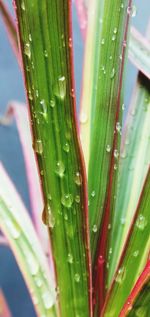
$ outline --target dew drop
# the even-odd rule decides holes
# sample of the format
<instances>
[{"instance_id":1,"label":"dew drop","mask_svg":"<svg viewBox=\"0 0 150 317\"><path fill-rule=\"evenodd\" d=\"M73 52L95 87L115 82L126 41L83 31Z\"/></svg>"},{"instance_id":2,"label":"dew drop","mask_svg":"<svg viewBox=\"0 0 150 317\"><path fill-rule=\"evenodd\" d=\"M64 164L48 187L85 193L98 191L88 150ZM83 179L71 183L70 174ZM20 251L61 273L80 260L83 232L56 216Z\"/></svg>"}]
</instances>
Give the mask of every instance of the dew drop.
<instances>
[{"instance_id":1,"label":"dew drop","mask_svg":"<svg viewBox=\"0 0 150 317\"><path fill-rule=\"evenodd\" d=\"M105 41L104 37L101 41L101 44L104 45Z\"/></svg>"},{"instance_id":2,"label":"dew drop","mask_svg":"<svg viewBox=\"0 0 150 317\"><path fill-rule=\"evenodd\" d=\"M76 172L74 180L76 185L81 186L82 182L82 178L80 173L78 172Z\"/></svg>"},{"instance_id":3,"label":"dew drop","mask_svg":"<svg viewBox=\"0 0 150 317\"><path fill-rule=\"evenodd\" d=\"M33 146L34 149L36 153L41 154L43 153L43 148L42 141L40 139L36 139L38 140L35 140L35 142Z\"/></svg>"},{"instance_id":4,"label":"dew drop","mask_svg":"<svg viewBox=\"0 0 150 317\"><path fill-rule=\"evenodd\" d=\"M55 224L55 219L51 211L50 205L48 204L46 204L43 211L42 216L43 223L52 229L54 228Z\"/></svg>"},{"instance_id":5,"label":"dew drop","mask_svg":"<svg viewBox=\"0 0 150 317\"><path fill-rule=\"evenodd\" d=\"M93 197L94 198L96 193L95 193L94 189L91 193L91 197Z\"/></svg>"},{"instance_id":6,"label":"dew drop","mask_svg":"<svg viewBox=\"0 0 150 317\"><path fill-rule=\"evenodd\" d=\"M106 150L109 154L111 150L111 149L110 145L108 145L106 146Z\"/></svg>"},{"instance_id":7,"label":"dew drop","mask_svg":"<svg viewBox=\"0 0 150 317\"><path fill-rule=\"evenodd\" d=\"M42 296L44 303L44 305L47 310L50 309L53 304L53 297L52 300L49 292L45 292Z\"/></svg>"},{"instance_id":8,"label":"dew drop","mask_svg":"<svg viewBox=\"0 0 150 317\"><path fill-rule=\"evenodd\" d=\"M64 100L64 99L66 95L66 81L65 76L62 76L58 77L58 80L54 86L54 95L58 98L62 100Z\"/></svg>"},{"instance_id":9,"label":"dew drop","mask_svg":"<svg viewBox=\"0 0 150 317\"><path fill-rule=\"evenodd\" d=\"M126 222L126 218L124 217L122 217L120 221L123 226Z\"/></svg>"},{"instance_id":10,"label":"dew drop","mask_svg":"<svg viewBox=\"0 0 150 317\"><path fill-rule=\"evenodd\" d=\"M69 41L69 47L72 47L72 38L70 36Z\"/></svg>"},{"instance_id":11,"label":"dew drop","mask_svg":"<svg viewBox=\"0 0 150 317\"><path fill-rule=\"evenodd\" d=\"M115 76L115 69L113 68L111 72L110 78L113 79Z\"/></svg>"},{"instance_id":12,"label":"dew drop","mask_svg":"<svg viewBox=\"0 0 150 317\"><path fill-rule=\"evenodd\" d=\"M139 255L139 250L135 250L137 251L134 251L133 256L136 257Z\"/></svg>"},{"instance_id":13,"label":"dew drop","mask_svg":"<svg viewBox=\"0 0 150 317\"><path fill-rule=\"evenodd\" d=\"M73 203L73 196L70 194L64 194L61 199L61 202L63 206L69 209L69 207L70 209Z\"/></svg>"},{"instance_id":14,"label":"dew drop","mask_svg":"<svg viewBox=\"0 0 150 317\"><path fill-rule=\"evenodd\" d=\"M55 170L56 174L61 178L64 177L65 167L62 161L58 161L56 164L56 168Z\"/></svg>"},{"instance_id":15,"label":"dew drop","mask_svg":"<svg viewBox=\"0 0 150 317\"><path fill-rule=\"evenodd\" d=\"M78 283L80 282L80 276L77 272L74 276L75 281Z\"/></svg>"},{"instance_id":16,"label":"dew drop","mask_svg":"<svg viewBox=\"0 0 150 317\"><path fill-rule=\"evenodd\" d=\"M144 230L147 225L147 221L143 215L141 214L140 214L137 219L136 224L136 225L142 232Z\"/></svg>"},{"instance_id":17,"label":"dew drop","mask_svg":"<svg viewBox=\"0 0 150 317\"><path fill-rule=\"evenodd\" d=\"M76 203L80 203L80 196L78 195L76 195L75 198Z\"/></svg>"},{"instance_id":18,"label":"dew drop","mask_svg":"<svg viewBox=\"0 0 150 317\"><path fill-rule=\"evenodd\" d=\"M114 34L116 34L118 30L117 29L115 26L113 33L114 31Z\"/></svg>"},{"instance_id":19,"label":"dew drop","mask_svg":"<svg viewBox=\"0 0 150 317\"><path fill-rule=\"evenodd\" d=\"M70 147L68 143L66 142L63 147L63 150L67 153L69 153L70 149Z\"/></svg>"},{"instance_id":20,"label":"dew drop","mask_svg":"<svg viewBox=\"0 0 150 317\"><path fill-rule=\"evenodd\" d=\"M44 50L44 55L47 59L48 55L48 54L47 50Z\"/></svg>"},{"instance_id":21,"label":"dew drop","mask_svg":"<svg viewBox=\"0 0 150 317\"><path fill-rule=\"evenodd\" d=\"M118 165L114 164L114 170L117 170L117 166Z\"/></svg>"},{"instance_id":22,"label":"dew drop","mask_svg":"<svg viewBox=\"0 0 150 317\"><path fill-rule=\"evenodd\" d=\"M24 53L30 60L31 56L31 52L30 43L26 43L24 47Z\"/></svg>"},{"instance_id":23,"label":"dew drop","mask_svg":"<svg viewBox=\"0 0 150 317\"><path fill-rule=\"evenodd\" d=\"M137 13L137 9L135 5L133 5L132 8L132 17L135 17Z\"/></svg>"},{"instance_id":24,"label":"dew drop","mask_svg":"<svg viewBox=\"0 0 150 317\"><path fill-rule=\"evenodd\" d=\"M29 36L29 41L32 42L32 37L30 33Z\"/></svg>"},{"instance_id":25,"label":"dew drop","mask_svg":"<svg viewBox=\"0 0 150 317\"><path fill-rule=\"evenodd\" d=\"M45 100L44 99L40 101L40 103L42 110L43 115L46 120L47 118L47 106Z\"/></svg>"},{"instance_id":26,"label":"dew drop","mask_svg":"<svg viewBox=\"0 0 150 317\"><path fill-rule=\"evenodd\" d=\"M55 101L56 100L52 99L50 101L50 107L53 108L55 107Z\"/></svg>"},{"instance_id":27,"label":"dew drop","mask_svg":"<svg viewBox=\"0 0 150 317\"><path fill-rule=\"evenodd\" d=\"M73 263L73 257L71 253L69 253L67 257L67 262L71 264Z\"/></svg>"},{"instance_id":28,"label":"dew drop","mask_svg":"<svg viewBox=\"0 0 150 317\"><path fill-rule=\"evenodd\" d=\"M117 159L119 155L118 150L116 148L114 151L114 157Z\"/></svg>"},{"instance_id":29,"label":"dew drop","mask_svg":"<svg viewBox=\"0 0 150 317\"><path fill-rule=\"evenodd\" d=\"M116 39L116 35L114 33L112 36L112 41L115 41Z\"/></svg>"},{"instance_id":30,"label":"dew drop","mask_svg":"<svg viewBox=\"0 0 150 317\"><path fill-rule=\"evenodd\" d=\"M93 224L92 230L95 234L96 233L98 229L96 223L94 226Z\"/></svg>"},{"instance_id":31,"label":"dew drop","mask_svg":"<svg viewBox=\"0 0 150 317\"><path fill-rule=\"evenodd\" d=\"M31 273L31 275L35 276L38 272L39 270L39 265L37 261L33 255L31 254L27 254L26 258L29 266L29 269Z\"/></svg>"},{"instance_id":32,"label":"dew drop","mask_svg":"<svg viewBox=\"0 0 150 317\"><path fill-rule=\"evenodd\" d=\"M21 8L24 12L25 10L25 4L23 0L21 2Z\"/></svg>"},{"instance_id":33,"label":"dew drop","mask_svg":"<svg viewBox=\"0 0 150 317\"><path fill-rule=\"evenodd\" d=\"M123 267L119 269L116 277L115 280L117 283L121 284L124 280L126 276L126 271L125 267Z\"/></svg>"}]
</instances>

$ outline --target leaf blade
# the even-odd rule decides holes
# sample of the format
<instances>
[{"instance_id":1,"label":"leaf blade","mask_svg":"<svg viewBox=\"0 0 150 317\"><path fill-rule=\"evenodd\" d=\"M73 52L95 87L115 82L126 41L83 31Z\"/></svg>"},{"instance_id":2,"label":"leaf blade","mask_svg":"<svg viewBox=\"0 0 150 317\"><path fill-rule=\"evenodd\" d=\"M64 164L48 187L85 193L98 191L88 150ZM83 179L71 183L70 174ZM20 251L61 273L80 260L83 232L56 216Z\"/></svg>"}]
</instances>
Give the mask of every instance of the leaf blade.
<instances>
[{"instance_id":1,"label":"leaf blade","mask_svg":"<svg viewBox=\"0 0 150 317\"><path fill-rule=\"evenodd\" d=\"M55 300L55 291L54 282L49 271L45 256L42 250L41 246L29 217L26 210L9 178L4 169L0 163L0 180L1 184L0 189L0 227L5 236L6 236L10 246L14 254L19 267L22 273L29 290L33 303L38 315L46 314L46 316L56 317L56 311L54 306ZM46 279L44 276L45 273ZM37 283L39 286L38 288Z\"/></svg>"}]
</instances>

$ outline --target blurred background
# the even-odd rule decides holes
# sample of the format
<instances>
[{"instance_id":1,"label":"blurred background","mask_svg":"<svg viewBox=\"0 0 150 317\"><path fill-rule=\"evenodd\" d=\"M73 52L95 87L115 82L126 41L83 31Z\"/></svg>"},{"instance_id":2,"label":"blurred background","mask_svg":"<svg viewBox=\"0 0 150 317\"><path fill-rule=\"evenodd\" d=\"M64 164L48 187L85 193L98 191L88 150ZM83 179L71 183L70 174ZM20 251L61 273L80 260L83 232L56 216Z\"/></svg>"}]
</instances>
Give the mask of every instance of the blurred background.
<instances>
[{"instance_id":1,"label":"blurred background","mask_svg":"<svg viewBox=\"0 0 150 317\"><path fill-rule=\"evenodd\" d=\"M14 317L34 317L35 315L32 304L29 297L28 292L14 258L10 250L6 247L0 247L0 288L2 288L6 297L10 308ZM6 32L0 17L0 116L3 115L7 107L8 102L11 100L15 100L25 102L24 90L22 76L16 60L9 43ZM0 159L8 172L25 204L30 212L30 204L23 158L17 130L15 123L14 123L9 126L0 126ZM74 39L74 51L76 84L77 102L79 108L80 87L82 72L83 50L83 45L74 5L73 7L73 17ZM150 0L135 0L134 5L136 6L137 12L136 16L132 19L132 23L140 32L144 34L147 26L150 12ZM128 61L127 70L127 75L128 79L125 88L125 106L128 107L133 88L136 80L137 70ZM6 0L4 1L8 6L13 16L12 0Z\"/></svg>"}]
</instances>

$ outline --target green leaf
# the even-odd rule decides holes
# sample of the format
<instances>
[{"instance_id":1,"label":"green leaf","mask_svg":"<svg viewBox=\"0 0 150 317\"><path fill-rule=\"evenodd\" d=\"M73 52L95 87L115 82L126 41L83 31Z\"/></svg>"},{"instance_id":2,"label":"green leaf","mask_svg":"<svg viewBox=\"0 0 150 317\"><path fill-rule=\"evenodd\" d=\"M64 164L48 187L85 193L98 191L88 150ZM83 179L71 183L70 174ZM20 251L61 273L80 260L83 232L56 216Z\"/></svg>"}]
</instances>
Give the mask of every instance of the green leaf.
<instances>
[{"instance_id":1,"label":"green leaf","mask_svg":"<svg viewBox=\"0 0 150 317\"><path fill-rule=\"evenodd\" d=\"M18 264L29 290L33 304L36 310L37 315L41 316L52 317L56 317L56 309L54 305L56 300L56 297L54 283L48 267L47 261L36 234L35 230L33 226L26 210L19 196L5 171L1 164L0 167L0 229L6 237Z\"/></svg>"},{"instance_id":2,"label":"green leaf","mask_svg":"<svg viewBox=\"0 0 150 317\"><path fill-rule=\"evenodd\" d=\"M138 280L132 290L124 306L119 315L119 317L129 316L130 317L135 316L140 317L144 317L148 316L149 311L150 307L150 260L148 260L144 269Z\"/></svg>"},{"instance_id":3,"label":"green leaf","mask_svg":"<svg viewBox=\"0 0 150 317\"><path fill-rule=\"evenodd\" d=\"M49 228L55 264L57 283L59 290L59 300L61 315L67 317L73 317L78 315L86 317L91 315L91 283L89 249L87 219L87 205L85 176L81 154L78 139L75 118L75 100L73 79L72 58L71 8L71 2L64 0L49 1L33 0L34 1L27 0L22 2L16 0L16 10L18 22L20 44L21 48L24 67L25 82L30 110L33 135L33 145L37 157L44 197L45 205L43 216L43 220Z\"/></svg>"},{"instance_id":4,"label":"green leaf","mask_svg":"<svg viewBox=\"0 0 150 317\"><path fill-rule=\"evenodd\" d=\"M136 213L129 234L119 265L112 284L107 296L105 304L102 315L106 317L118 316L137 279L141 273L144 267L147 260L150 248L150 233L149 235L150 221L149 213L150 207L150 168L145 183L138 205Z\"/></svg>"},{"instance_id":5,"label":"green leaf","mask_svg":"<svg viewBox=\"0 0 150 317\"><path fill-rule=\"evenodd\" d=\"M139 198L148 169L150 160L150 141L149 137L150 129L150 81L143 75L140 72L138 78L131 102L122 135L122 142L119 166L119 173L117 197L112 219L110 238L109 242L107 263L108 269L107 273L108 283L107 287L110 286L113 276L117 266L124 243L132 220L136 210L136 205Z\"/></svg>"},{"instance_id":6,"label":"green leaf","mask_svg":"<svg viewBox=\"0 0 150 317\"><path fill-rule=\"evenodd\" d=\"M133 27L132 26L130 34L129 47L129 58L132 63L146 76L150 79L150 43Z\"/></svg>"}]
</instances>

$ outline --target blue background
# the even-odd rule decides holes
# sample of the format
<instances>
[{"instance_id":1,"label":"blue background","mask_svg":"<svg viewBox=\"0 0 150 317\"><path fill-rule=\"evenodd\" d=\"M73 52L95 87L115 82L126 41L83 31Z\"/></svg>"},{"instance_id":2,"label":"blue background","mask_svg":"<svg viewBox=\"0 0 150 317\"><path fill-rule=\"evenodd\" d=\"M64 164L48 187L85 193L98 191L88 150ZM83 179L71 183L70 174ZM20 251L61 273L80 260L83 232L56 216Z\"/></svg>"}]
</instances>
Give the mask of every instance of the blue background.
<instances>
[{"instance_id":1,"label":"blue background","mask_svg":"<svg viewBox=\"0 0 150 317\"><path fill-rule=\"evenodd\" d=\"M14 317L34 317L35 315L28 293L19 270L17 267L15 260L10 250L5 247L0 247L0 287L2 287L5 294L11 310ZM8 101L12 100L25 101L24 90L22 78L17 62L9 44L6 32L1 19L0 20L0 114L2 115L5 111ZM18 191L25 203L26 207L30 210L30 205L26 178L23 158L21 148L15 123L8 127L0 126L0 158L16 186ZM73 16L74 38L75 60L75 69L77 98L77 103L79 104L80 87L82 70L83 48L82 40L77 21L77 17L74 11ZM133 2L137 8L137 15L132 20L133 25L144 34L148 21L150 10L150 5L149 0L137 0ZM137 70L128 62L127 69L127 83L125 89L125 105L128 106L133 87L136 79ZM8 5L12 13L13 13L11 0L5 0L4 2Z\"/></svg>"}]
</instances>

